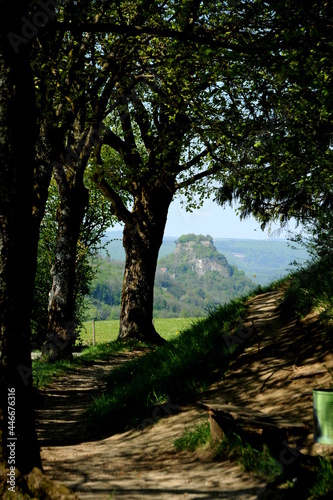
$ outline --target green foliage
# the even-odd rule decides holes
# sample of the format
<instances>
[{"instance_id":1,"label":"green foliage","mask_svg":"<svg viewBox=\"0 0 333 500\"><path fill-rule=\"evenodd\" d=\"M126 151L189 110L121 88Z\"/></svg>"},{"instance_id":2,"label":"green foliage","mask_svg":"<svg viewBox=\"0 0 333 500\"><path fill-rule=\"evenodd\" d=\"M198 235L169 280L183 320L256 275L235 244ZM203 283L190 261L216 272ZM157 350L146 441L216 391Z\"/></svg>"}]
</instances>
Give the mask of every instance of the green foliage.
<instances>
[{"instance_id":1,"label":"green foliage","mask_svg":"<svg viewBox=\"0 0 333 500\"><path fill-rule=\"evenodd\" d=\"M186 429L183 435L179 438L174 441L174 445L177 451L189 451L193 452L198 448L206 445L210 443L211 438L210 433L210 425L208 420L206 420L200 423L199 423L192 429Z\"/></svg>"},{"instance_id":2,"label":"green foliage","mask_svg":"<svg viewBox=\"0 0 333 500\"><path fill-rule=\"evenodd\" d=\"M217 250L225 255L229 263L244 271L247 277L254 279L254 281L262 286L268 284L274 280L283 278L295 269L294 264L303 265L307 259L309 255L305 248L299 244L292 244L286 241L272 238L267 240L247 240L225 239L215 239L214 242Z\"/></svg>"},{"instance_id":3,"label":"green foliage","mask_svg":"<svg viewBox=\"0 0 333 500\"><path fill-rule=\"evenodd\" d=\"M206 236L194 234L195 233L190 233L192 234L183 235L178 238L177 243L184 243L191 242L198 243L206 241L210 243L211 244L213 244L213 238L209 235Z\"/></svg>"},{"instance_id":4,"label":"green foliage","mask_svg":"<svg viewBox=\"0 0 333 500\"><path fill-rule=\"evenodd\" d=\"M220 203L235 198L239 199L241 216L245 217L252 213L265 225L275 219L284 224L293 216L300 221L310 222L314 228L332 211L332 180L331 169L333 152L331 148L333 100L329 90L333 77L331 62L333 45L329 34L332 21L332 11L328 1L322 0L318 2L264 2L244 2L244 17L240 22L246 31L246 20L251 18L254 27L253 34L259 41L264 31L269 35L256 62L251 56L241 67L249 83L245 91L243 112L256 113L255 125L246 131L239 152L239 168L230 170L221 175ZM255 88L260 88L260 92L256 94Z\"/></svg>"},{"instance_id":5,"label":"green foliage","mask_svg":"<svg viewBox=\"0 0 333 500\"><path fill-rule=\"evenodd\" d=\"M267 448L260 450L257 449L247 442L246 442L237 434L231 433L216 446L216 458L223 459L232 459L238 461L246 471L254 472L256 475L269 481L274 479L281 474L281 467L276 460L272 457Z\"/></svg>"},{"instance_id":6,"label":"green foliage","mask_svg":"<svg viewBox=\"0 0 333 500\"><path fill-rule=\"evenodd\" d=\"M332 269L333 259L332 255L327 255L319 260L308 264L308 266L302 268L291 276L288 288L286 290L282 305L283 311L292 311L300 316L304 316L309 313L312 309L316 308L320 310L323 319L330 320L333 318L333 273Z\"/></svg>"},{"instance_id":7,"label":"green foliage","mask_svg":"<svg viewBox=\"0 0 333 500\"><path fill-rule=\"evenodd\" d=\"M333 493L333 466L332 462L329 458L323 457L319 457L319 464L317 468L316 474L316 478L314 483L310 490L310 495L309 500L325 497L328 498L328 495Z\"/></svg>"},{"instance_id":8,"label":"green foliage","mask_svg":"<svg viewBox=\"0 0 333 500\"><path fill-rule=\"evenodd\" d=\"M227 348L224 338L224 334L228 333L237 320L245 311L244 300L239 299L219 308L215 311L210 313L206 319L198 321L167 344L113 371L110 375L108 383L108 392L94 402L89 409L91 423L107 433L116 432L129 423L137 425L144 425L145 419L149 419L155 407L151 403L153 394L155 400L159 401L163 398L173 404L184 403L200 391L204 387L222 374L228 365L230 352Z\"/></svg>"},{"instance_id":9,"label":"green foliage","mask_svg":"<svg viewBox=\"0 0 333 500\"><path fill-rule=\"evenodd\" d=\"M244 272L239 270L234 266L230 266L226 258L216 250L211 237L185 235L178 239L177 251L159 259L156 273L154 295L154 317L197 317L204 316L209 308L226 302L235 297L249 293L255 286L253 282L245 276ZM98 272L92 281L91 291L89 297L86 301L86 318L101 320L119 318L124 264L105 258L94 259L98 267ZM205 267L204 273L198 274L197 266L200 259Z\"/></svg>"},{"instance_id":10,"label":"green foliage","mask_svg":"<svg viewBox=\"0 0 333 500\"><path fill-rule=\"evenodd\" d=\"M90 191L89 205L82 223L79 240L77 245L74 294L75 302L75 323L78 330L84 317L85 302L84 298L89 292L93 278L97 270L96 263L92 258L104 246L100 241L105 231L115 220L106 209L105 201L92 182L87 171L85 182ZM40 236L38 247L37 266L31 323L32 335L32 349L40 348L45 339L48 321L48 307L49 293L52 283L51 269L54 261L57 235L57 225L56 214L59 202L58 190L54 181L52 180L49 189L49 193L44 217L41 225Z\"/></svg>"},{"instance_id":11,"label":"green foliage","mask_svg":"<svg viewBox=\"0 0 333 500\"><path fill-rule=\"evenodd\" d=\"M188 451L193 452L200 447L210 445L215 459L220 460L230 460L237 461L247 471L254 473L259 477L264 478L269 482L279 476L281 472L281 467L275 459L271 455L267 448L259 450L243 440L240 436L234 433L230 433L218 443L211 440L209 420L206 420L189 429L185 429L183 435L174 441L174 445L177 451Z\"/></svg>"}]
</instances>

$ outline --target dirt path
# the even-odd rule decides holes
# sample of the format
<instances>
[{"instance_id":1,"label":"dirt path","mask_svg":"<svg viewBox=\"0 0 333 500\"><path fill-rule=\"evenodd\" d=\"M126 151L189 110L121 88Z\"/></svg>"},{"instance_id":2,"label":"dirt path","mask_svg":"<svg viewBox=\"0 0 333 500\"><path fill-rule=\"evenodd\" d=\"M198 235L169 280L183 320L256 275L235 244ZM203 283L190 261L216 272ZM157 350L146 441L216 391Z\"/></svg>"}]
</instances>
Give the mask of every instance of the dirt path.
<instances>
[{"instance_id":1,"label":"dirt path","mask_svg":"<svg viewBox=\"0 0 333 500\"><path fill-rule=\"evenodd\" d=\"M58 381L45 395L43 409L38 412L39 434L42 441L42 457L45 471L52 478L72 488L84 499L166 499L258 499L264 491L266 485L250 474L244 473L237 465L226 462L213 461L207 451L195 454L175 453L173 442L183 431L205 417L205 413L195 406L166 410L171 414L154 425L133 430L98 441L88 441L83 419L84 411L91 400L103 390L106 375L117 362L125 362L119 359L110 364L98 364ZM333 358L317 325L315 316L308 316L303 322L282 321L277 307L280 296L279 291L261 295L249 301L249 313L246 321L239 331L255 327L249 341L249 345L232 365L224 380L214 385L203 395L203 399L224 403L228 402L239 405L290 416L303 422L312 430L312 388L328 385L332 380L327 368L333 367ZM314 444L311 434L303 444L302 452L312 454L325 452L330 455L332 448Z\"/></svg>"}]
</instances>

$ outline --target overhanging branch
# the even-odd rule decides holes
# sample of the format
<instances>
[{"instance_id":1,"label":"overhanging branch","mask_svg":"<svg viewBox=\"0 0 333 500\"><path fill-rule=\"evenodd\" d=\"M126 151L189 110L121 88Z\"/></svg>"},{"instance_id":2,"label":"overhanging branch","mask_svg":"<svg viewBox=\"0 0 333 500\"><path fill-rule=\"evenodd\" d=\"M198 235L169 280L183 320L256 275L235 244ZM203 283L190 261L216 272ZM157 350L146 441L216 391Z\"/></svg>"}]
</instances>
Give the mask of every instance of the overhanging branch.
<instances>
[{"instance_id":1,"label":"overhanging branch","mask_svg":"<svg viewBox=\"0 0 333 500\"><path fill-rule=\"evenodd\" d=\"M197 155L189 161L182 165L179 165L178 169L177 169L179 173L188 169L196 165L199 161L205 157L206 157L209 152L209 150L207 147L206 149L201 152L201 153Z\"/></svg>"},{"instance_id":2,"label":"overhanging branch","mask_svg":"<svg viewBox=\"0 0 333 500\"><path fill-rule=\"evenodd\" d=\"M221 170L221 165L215 165L215 166L204 171L198 173L189 178L184 181L177 184L176 185L176 190L188 187L192 185L198 181L204 178L208 177L217 173Z\"/></svg>"},{"instance_id":3,"label":"overhanging branch","mask_svg":"<svg viewBox=\"0 0 333 500\"><path fill-rule=\"evenodd\" d=\"M130 211L126 207L118 193L111 187L104 177L94 174L93 179L104 196L110 201L112 209L117 218L125 223L130 223L132 219L132 215Z\"/></svg>"},{"instance_id":4,"label":"overhanging branch","mask_svg":"<svg viewBox=\"0 0 333 500\"><path fill-rule=\"evenodd\" d=\"M93 33L114 33L124 35L136 36L144 34L165 38L173 38L185 42L193 42L215 47L233 50L240 52L244 52L244 47L239 47L238 45L219 40L218 36L222 35L223 33L211 33L199 34L189 31L184 31L165 28L149 27L148 26L122 25L112 23L102 22L93 23L87 22L76 24L72 22L57 23L62 30L80 33L86 32Z\"/></svg>"}]
</instances>

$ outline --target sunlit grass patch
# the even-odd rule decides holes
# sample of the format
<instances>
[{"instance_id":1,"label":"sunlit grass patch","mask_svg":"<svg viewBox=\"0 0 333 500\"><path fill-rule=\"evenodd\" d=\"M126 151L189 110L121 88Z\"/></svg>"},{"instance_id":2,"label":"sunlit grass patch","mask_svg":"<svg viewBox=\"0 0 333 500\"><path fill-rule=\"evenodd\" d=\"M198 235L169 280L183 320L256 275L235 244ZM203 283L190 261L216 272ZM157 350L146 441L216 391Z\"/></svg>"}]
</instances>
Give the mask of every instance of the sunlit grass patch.
<instances>
[{"instance_id":1,"label":"sunlit grass patch","mask_svg":"<svg viewBox=\"0 0 333 500\"><path fill-rule=\"evenodd\" d=\"M182 331L190 327L193 322L197 321L197 318L156 318L154 321L154 325L157 331L165 340L169 340L178 335ZM113 320L109 321L95 321L95 340L96 344L99 344L107 342L112 342L117 340L119 329L119 320ZM80 339L85 346L92 345L93 341L92 325L92 321L83 322L83 326L80 332Z\"/></svg>"},{"instance_id":2,"label":"sunlit grass patch","mask_svg":"<svg viewBox=\"0 0 333 500\"><path fill-rule=\"evenodd\" d=\"M190 429L186 429L182 436L174 441L174 445L178 451L195 451L197 448L205 446L209 444L211 439L209 420L205 420L205 421L198 423L194 428Z\"/></svg>"},{"instance_id":3,"label":"sunlit grass patch","mask_svg":"<svg viewBox=\"0 0 333 500\"><path fill-rule=\"evenodd\" d=\"M49 363L42 362L38 360L32 360L33 381L34 387L39 388L49 385L52 381L54 377L59 376L67 372L71 371L74 367L72 362L68 360L62 360Z\"/></svg>"},{"instance_id":4,"label":"sunlit grass patch","mask_svg":"<svg viewBox=\"0 0 333 500\"><path fill-rule=\"evenodd\" d=\"M185 429L183 435L174 441L174 445L177 451L188 451L193 452L202 447L210 446L213 457L218 460L232 460L239 463L243 469L254 473L259 477L265 478L269 481L275 479L281 472L281 468L277 461L273 458L267 449L259 450L243 440L240 436L234 433L229 433L221 442L212 441L210 431L209 421L206 420L189 429Z\"/></svg>"}]
</instances>

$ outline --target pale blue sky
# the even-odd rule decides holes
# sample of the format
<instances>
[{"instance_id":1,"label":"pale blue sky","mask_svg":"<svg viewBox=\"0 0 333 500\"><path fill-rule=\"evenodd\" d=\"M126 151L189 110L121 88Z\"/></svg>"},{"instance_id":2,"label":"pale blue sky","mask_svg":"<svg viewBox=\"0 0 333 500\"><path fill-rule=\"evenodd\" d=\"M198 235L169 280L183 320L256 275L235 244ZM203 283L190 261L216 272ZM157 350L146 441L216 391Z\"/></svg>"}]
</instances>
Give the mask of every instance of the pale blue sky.
<instances>
[{"instance_id":1,"label":"pale blue sky","mask_svg":"<svg viewBox=\"0 0 333 500\"><path fill-rule=\"evenodd\" d=\"M242 221L236 213L234 208L227 206L223 208L218 205L212 200L207 200L202 208L191 213L186 212L185 208L182 207L177 197L172 203L170 207L165 232L165 236L173 236L178 237L184 234L192 233L199 234L210 235L215 238L233 238L256 239L266 239L272 237L286 238L286 234L283 230L279 237L275 232L271 237L268 230L262 231L258 222L252 217ZM111 230L118 230L122 227L118 225ZM272 229L278 229L278 225L274 225Z\"/></svg>"}]
</instances>

